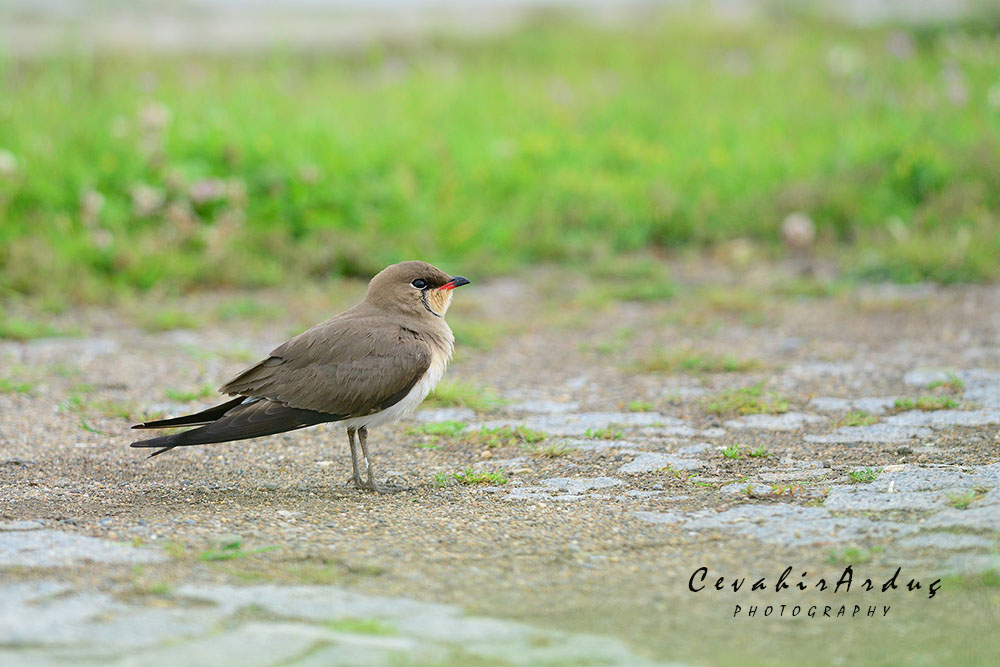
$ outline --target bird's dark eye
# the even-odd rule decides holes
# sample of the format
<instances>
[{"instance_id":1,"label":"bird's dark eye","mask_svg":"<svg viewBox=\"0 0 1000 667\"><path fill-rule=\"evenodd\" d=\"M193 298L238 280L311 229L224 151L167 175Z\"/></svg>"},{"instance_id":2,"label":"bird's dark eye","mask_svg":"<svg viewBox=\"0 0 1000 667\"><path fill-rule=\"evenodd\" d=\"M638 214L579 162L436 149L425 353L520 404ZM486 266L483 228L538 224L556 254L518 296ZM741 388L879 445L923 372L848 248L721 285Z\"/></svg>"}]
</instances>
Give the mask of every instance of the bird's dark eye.
<instances>
[{"instance_id":1,"label":"bird's dark eye","mask_svg":"<svg viewBox=\"0 0 1000 667\"><path fill-rule=\"evenodd\" d=\"M418 289L424 289L427 285L426 280L419 278L412 280L411 285Z\"/></svg>"}]
</instances>

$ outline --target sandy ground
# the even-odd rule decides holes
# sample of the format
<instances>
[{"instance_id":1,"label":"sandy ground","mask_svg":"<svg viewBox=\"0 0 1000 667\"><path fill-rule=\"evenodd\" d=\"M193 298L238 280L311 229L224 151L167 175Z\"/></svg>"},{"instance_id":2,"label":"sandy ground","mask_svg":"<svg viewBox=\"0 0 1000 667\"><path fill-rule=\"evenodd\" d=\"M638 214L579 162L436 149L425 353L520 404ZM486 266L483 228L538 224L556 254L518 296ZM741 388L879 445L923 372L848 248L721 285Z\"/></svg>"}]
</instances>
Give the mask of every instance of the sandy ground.
<instances>
[{"instance_id":1,"label":"sandy ground","mask_svg":"<svg viewBox=\"0 0 1000 667\"><path fill-rule=\"evenodd\" d=\"M619 641L627 654L572 653L578 638L546 655L573 664L650 660L696 664L801 662L805 664L986 664L1000 647L994 631L1000 616L1000 591L996 582L1000 489L1000 288L875 287L829 289L780 273L730 275L695 270L670 301L620 302L615 282L548 272L526 281L504 280L463 288L449 317L461 348L447 379L467 383L461 397L474 404L488 391L504 400L494 408L429 405L410 420L372 433L380 475L413 484L412 491L382 497L344 486L351 467L344 433L333 424L253 441L187 449L149 460L129 447L128 424L150 413L190 411L213 403L167 393L216 386L298 329L333 314L361 294L355 283L289 293L199 295L169 302L76 311L59 316L56 326L75 327L81 336L0 344L6 379L26 386L0 394L0 579L9 591L35 591L0 612L0 622L39 608L43 585L59 585L60 596L103 595L101 605L132 605L130 615L166 607L180 617L202 608L223 587L322 587L385 599L449 605L467 615ZM73 654L97 656L85 639L39 638L0 624L0 645L8 658L44 663ZM727 391L758 383L775 415L714 414L711 404ZM200 328L151 333L135 325L158 307L201 318ZM113 662L152 656L192 634L190 629L114 648ZM523 424L546 436L540 443L484 444L479 428ZM473 638L446 653L410 651L405 663L462 663ZM655 359L730 359L735 372L689 365L653 372ZM849 564L856 578L851 593L815 590L818 579L836 582ZM470 425L465 432L438 437L410 429L450 420ZM474 654L484 664L525 662L521 648ZM809 589L773 592L778 576L788 567ZM453 476L469 468L507 480L465 485ZM314 652L297 649L261 664L306 664ZM933 397L940 410L907 409L900 400ZM749 580L740 591L712 589L717 578ZM690 591L691 574L708 567L705 590ZM108 610L77 623L98 626L123 610ZM62 545L66 535L99 538L99 542ZM900 590L879 590L899 567ZM236 315L221 315L232 302L250 303ZM865 424L846 419L858 407L867 412ZM763 617L766 606L784 604L787 612ZM372 658L375 665L401 662L387 653ZM101 555L114 542L127 557ZM876 591L859 591L864 578L876 580ZM243 615L225 625L246 631ZM923 582L921 590L904 590L911 578ZM762 576L769 590L748 590Z\"/></svg>"}]
</instances>

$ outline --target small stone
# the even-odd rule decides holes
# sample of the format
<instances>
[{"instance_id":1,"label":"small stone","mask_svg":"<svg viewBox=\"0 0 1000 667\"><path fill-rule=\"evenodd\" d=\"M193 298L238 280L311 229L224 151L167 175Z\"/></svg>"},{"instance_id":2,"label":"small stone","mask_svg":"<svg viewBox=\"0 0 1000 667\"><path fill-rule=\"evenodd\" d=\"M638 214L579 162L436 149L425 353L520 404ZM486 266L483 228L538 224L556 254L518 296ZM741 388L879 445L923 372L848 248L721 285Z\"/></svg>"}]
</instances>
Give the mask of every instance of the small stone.
<instances>
[{"instance_id":1,"label":"small stone","mask_svg":"<svg viewBox=\"0 0 1000 667\"><path fill-rule=\"evenodd\" d=\"M0 522L0 532L5 531L26 531L37 530L45 527L41 521L33 520L19 520L15 521Z\"/></svg>"}]
</instances>

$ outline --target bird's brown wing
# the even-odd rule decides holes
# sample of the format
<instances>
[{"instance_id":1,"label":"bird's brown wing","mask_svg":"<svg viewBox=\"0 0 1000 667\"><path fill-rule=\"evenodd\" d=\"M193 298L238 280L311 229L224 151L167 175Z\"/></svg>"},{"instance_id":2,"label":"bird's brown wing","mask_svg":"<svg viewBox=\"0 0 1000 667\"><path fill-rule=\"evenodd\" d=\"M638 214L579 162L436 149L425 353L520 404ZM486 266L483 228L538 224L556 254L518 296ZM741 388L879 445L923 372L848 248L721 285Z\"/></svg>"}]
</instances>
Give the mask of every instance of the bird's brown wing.
<instances>
[{"instance_id":1,"label":"bird's brown wing","mask_svg":"<svg viewBox=\"0 0 1000 667\"><path fill-rule=\"evenodd\" d=\"M360 416L383 410L402 399L427 371L432 359L431 347L416 333L382 317L333 318L295 337L273 350L268 358L241 373L220 388L221 393L268 399L289 407L339 415Z\"/></svg>"}]
</instances>

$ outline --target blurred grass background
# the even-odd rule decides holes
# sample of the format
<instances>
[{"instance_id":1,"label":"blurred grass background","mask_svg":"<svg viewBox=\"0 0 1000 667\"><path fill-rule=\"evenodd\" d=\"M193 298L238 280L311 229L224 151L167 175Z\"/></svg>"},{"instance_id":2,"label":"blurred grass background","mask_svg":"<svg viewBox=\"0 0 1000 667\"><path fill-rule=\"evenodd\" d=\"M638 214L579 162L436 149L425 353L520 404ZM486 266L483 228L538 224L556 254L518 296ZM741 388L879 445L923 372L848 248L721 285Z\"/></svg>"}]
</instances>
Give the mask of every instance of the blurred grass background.
<instances>
[{"instance_id":1,"label":"blurred grass background","mask_svg":"<svg viewBox=\"0 0 1000 667\"><path fill-rule=\"evenodd\" d=\"M470 39L441 36L406 45L380 43L351 54L273 49L253 54L99 54L2 60L0 70L0 298L63 304L106 301L121 293L283 285L335 276L369 276L389 262L420 257L470 275L506 273L544 261L587 268L611 258L706 249L738 239L780 258L782 220L796 211L814 220L818 242L808 251L832 259L845 275L874 280L990 281L1000 277L1000 26L995 15L943 24L850 26L799 11L772 12L750 20L730 22L697 10L605 25L557 13L540 13L510 33Z\"/></svg>"}]
</instances>

